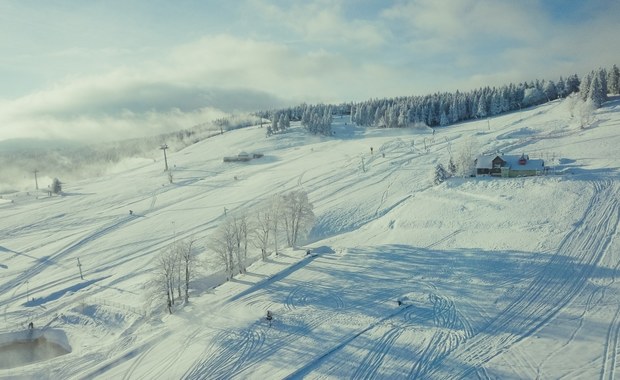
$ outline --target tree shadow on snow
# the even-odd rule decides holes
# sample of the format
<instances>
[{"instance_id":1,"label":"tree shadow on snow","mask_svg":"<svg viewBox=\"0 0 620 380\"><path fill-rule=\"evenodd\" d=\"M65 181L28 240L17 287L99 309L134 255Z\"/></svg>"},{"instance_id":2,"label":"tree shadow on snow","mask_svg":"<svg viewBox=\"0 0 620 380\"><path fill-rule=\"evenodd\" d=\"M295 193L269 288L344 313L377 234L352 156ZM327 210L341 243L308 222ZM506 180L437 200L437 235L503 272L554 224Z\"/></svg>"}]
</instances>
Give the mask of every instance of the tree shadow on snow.
<instances>
[{"instance_id":1,"label":"tree shadow on snow","mask_svg":"<svg viewBox=\"0 0 620 380\"><path fill-rule=\"evenodd\" d=\"M488 251L473 249L436 250L405 245L383 245L379 246L350 248L344 256L309 257L271 277L254 285L231 298L229 302L247 302L244 297L255 301L257 297L277 311L272 334L287 336L305 336L304 344L287 340L284 346L294 345L286 350L302 350L304 360L287 363L286 356L281 358L288 368L299 368L307 373L337 377L358 370L367 364L363 356L355 357L340 352L347 346L364 349L372 353L383 330L395 338L392 344L399 349L390 352L412 368L404 368L404 373L426 378L444 367L470 376L475 369L459 356L465 352L479 352L480 357L490 359L525 337L530 336L558 314L564 306L575 300L584 289L597 288L599 284L612 283L620 270L583 263L568 255L533 252L507 251ZM408 331L421 339L399 346L397 335ZM265 345L257 355L275 355L282 345ZM433 348L434 340L452 336L449 346ZM316 344L308 344L308 340L316 340Z\"/></svg>"}]
</instances>

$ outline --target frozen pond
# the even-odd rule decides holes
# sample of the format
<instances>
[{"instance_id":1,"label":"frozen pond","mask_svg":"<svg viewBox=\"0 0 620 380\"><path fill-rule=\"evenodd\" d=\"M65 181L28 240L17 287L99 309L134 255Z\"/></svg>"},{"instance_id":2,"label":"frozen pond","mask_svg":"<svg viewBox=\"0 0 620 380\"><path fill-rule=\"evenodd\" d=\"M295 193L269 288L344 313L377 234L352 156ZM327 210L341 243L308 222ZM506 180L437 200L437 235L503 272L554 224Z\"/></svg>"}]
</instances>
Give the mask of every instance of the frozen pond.
<instances>
[{"instance_id":1,"label":"frozen pond","mask_svg":"<svg viewBox=\"0 0 620 380\"><path fill-rule=\"evenodd\" d=\"M0 343L0 369L8 369L22 366L64 355L70 352L65 345L56 343L43 334L34 334L30 332L27 334L18 334L22 336L14 336L14 340L9 342Z\"/></svg>"}]
</instances>

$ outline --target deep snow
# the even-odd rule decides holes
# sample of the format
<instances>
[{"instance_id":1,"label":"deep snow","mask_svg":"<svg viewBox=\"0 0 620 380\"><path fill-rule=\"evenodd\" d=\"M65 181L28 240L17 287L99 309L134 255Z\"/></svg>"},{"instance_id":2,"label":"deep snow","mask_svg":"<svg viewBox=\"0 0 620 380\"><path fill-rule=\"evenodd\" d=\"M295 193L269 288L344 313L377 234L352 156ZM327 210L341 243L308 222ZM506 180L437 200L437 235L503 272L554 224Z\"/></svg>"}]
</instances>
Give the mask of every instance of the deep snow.
<instances>
[{"instance_id":1,"label":"deep snow","mask_svg":"<svg viewBox=\"0 0 620 380\"><path fill-rule=\"evenodd\" d=\"M69 354L17 368L0 369L0 378L191 378L515 378L613 378L618 371L617 358L620 341L619 222L620 100L614 99L597 111L593 126L581 130L570 116L568 101L560 101L495 118L431 130L366 130L349 125L347 118L337 119L333 138L308 136L296 126L288 133L267 138L260 126L229 132L167 155L175 177L170 185L161 161L134 159L111 170L109 175L66 184L64 197L24 192L3 197L0 206L0 343L26 329L28 324L64 332ZM252 265L248 273L220 286L216 260L207 247L211 234L227 213L247 212L277 192L306 189L318 218L306 245ZM144 297L159 252L176 239L196 237L196 252L203 262L189 302L168 316L161 307L146 316ZM545 159L556 174L532 178L453 178L437 187L430 184L431 170L473 136L480 153L500 151ZM245 163L222 163L222 158L242 151L264 153L265 157ZM264 317L267 309L275 313L271 327ZM314 248L315 256L305 256L305 248ZM79 278L78 257L85 277Z\"/></svg>"}]
</instances>

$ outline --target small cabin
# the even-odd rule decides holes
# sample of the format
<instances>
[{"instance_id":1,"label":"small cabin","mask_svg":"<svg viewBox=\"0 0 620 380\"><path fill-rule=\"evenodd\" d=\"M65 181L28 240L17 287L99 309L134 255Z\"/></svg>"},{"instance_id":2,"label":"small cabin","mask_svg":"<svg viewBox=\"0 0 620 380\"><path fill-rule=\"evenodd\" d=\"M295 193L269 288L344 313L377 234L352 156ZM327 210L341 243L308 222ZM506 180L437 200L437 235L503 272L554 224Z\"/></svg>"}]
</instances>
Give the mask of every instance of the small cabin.
<instances>
[{"instance_id":1,"label":"small cabin","mask_svg":"<svg viewBox=\"0 0 620 380\"><path fill-rule=\"evenodd\" d=\"M510 155L496 154L494 155L484 155L479 157L475 160L476 176L483 176L488 175L492 176L511 177L534 176L542 174L545 169L543 159L530 159L528 155L524 154L518 155Z\"/></svg>"}]
</instances>

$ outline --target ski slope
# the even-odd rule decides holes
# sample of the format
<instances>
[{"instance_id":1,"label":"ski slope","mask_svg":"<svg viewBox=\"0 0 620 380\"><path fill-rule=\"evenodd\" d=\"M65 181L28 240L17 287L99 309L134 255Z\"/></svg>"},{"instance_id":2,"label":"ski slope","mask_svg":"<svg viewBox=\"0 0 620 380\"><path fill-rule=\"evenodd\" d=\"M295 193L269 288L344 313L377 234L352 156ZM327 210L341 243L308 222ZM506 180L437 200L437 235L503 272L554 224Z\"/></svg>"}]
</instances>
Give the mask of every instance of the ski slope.
<instances>
[{"instance_id":1,"label":"ski slope","mask_svg":"<svg viewBox=\"0 0 620 380\"><path fill-rule=\"evenodd\" d=\"M620 99L614 98L597 111L594 124L583 130L570 115L568 101L560 101L494 118L436 129L377 130L354 127L344 118L335 119L334 137L308 136L296 125L287 133L266 138L264 128L254 127L222 134L167 155L175 179L171 185L160 161L133 159L105 176L65 184L63 197L34 192L3 195L0 213L0 349L34 323L35 330L61 337L68 354L24 366L0 365L0 378L205 379L330 378L509 379L614 379L619 371L617 362L620 339L620 243L618 238L620 178ZM245 273L226 283L208 243L216 227L230 214L248 212L277 193L301 189L308 192L317 221L304 247L286 250L264 262L256 261ZM528 178L453 178L435 187L430 184L431 171L472 138L480 152L523 153L545 159L555 174ZM200 263L188 305L178 305L172 315L145 306L146 284L152 277L158 254L172 242L193 236ZM263 157L246 163L223 163L221 158L242 152L264 152ZM272 324L265 320L266 310L274 312Z\"/></svg>"}]
</instances>

